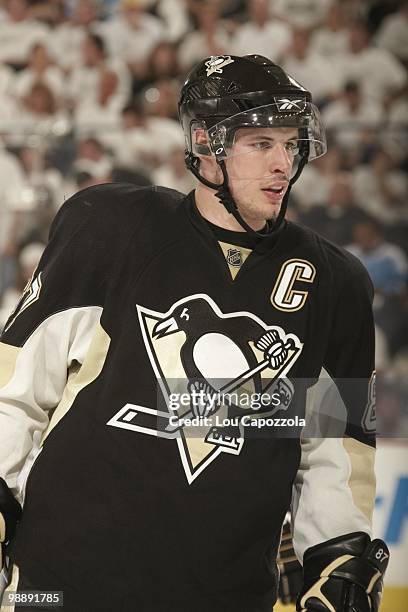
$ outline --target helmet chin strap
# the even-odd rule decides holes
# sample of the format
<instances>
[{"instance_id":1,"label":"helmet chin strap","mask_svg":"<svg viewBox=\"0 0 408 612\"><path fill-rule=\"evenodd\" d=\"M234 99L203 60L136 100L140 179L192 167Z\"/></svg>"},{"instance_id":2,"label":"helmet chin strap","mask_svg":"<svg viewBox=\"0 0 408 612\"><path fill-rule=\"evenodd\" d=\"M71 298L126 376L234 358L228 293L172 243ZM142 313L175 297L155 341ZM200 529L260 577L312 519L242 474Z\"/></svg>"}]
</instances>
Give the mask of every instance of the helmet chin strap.
<instances>
[{"instance_id":1,"label":"helmet chin strap","mask_svg":"<svg viewBox=\"0 0 408 612\"><path fill-rule=\"evenodd\" d=\"M269 231L261 232L254 230L242 217L234 200L229 188L229 179L224 160L216 160L223 174L223 184L217 184L210 181L201 175L199 171L199 158L188 152L185 162L187 167L201 183L214 190L216 196L230 214L232 214L241 227L250 235L259 238L266 238L271 236L271 233L277 231L284 219L286 213L291 187L299 177L307 161L307 154L303 154L300 159L296 172L289 182L287 190L283 198L278 216Z\"/></svg>"}]
</instances>

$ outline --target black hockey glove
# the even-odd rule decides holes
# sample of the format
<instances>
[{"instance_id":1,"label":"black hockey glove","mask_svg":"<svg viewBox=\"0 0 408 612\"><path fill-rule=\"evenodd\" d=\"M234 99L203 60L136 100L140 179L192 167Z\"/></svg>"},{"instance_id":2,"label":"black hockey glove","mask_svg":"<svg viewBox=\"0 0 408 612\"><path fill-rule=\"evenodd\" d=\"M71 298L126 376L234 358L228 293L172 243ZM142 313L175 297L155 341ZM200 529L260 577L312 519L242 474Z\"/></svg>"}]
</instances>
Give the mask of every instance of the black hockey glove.
<instances>
[{"instance_id":1,"label":"black hockey glove","mask_svg":"<svg viewBox=\"0 0 408 612\"><path fill-rule=\"evenodd\" d=\"M13 496L9 488L3 478L0 477L0 571L3 566L5 561L5 557L4 550L6 545L12 538L15 532L16 526L21 516L22 510L20 505Z\"/></svg>"},{"instance_id":2,"label":"black hockey glove","mask_svg":"<svg viewBox=\"0 0 408 612\"><path fill-rule=\"evenodd\" d=\"M357 532L338 537L310 548L305 552L303 565L304 575L304 585L297 601L296 611L306 612L378 612L381 598L383 583L383 577L388 564L389 556L389 551L385 543L378 539L371 541L368 535L362 532Z\"/></svg>"},{"instance_id":3,"label":"black hockey glove","mask_svg":"<svg viewBox=\"0 0 408 612\"><path fill-rule=\"evenodd\" d=\"M283 526L281 542L277 559L280 575L278 597L283 604L295 603L299 593L303 584L303 574L302 567L295 554L292 541L291 529L289 521L285 521Z\"/></svg>"}]
</instances>

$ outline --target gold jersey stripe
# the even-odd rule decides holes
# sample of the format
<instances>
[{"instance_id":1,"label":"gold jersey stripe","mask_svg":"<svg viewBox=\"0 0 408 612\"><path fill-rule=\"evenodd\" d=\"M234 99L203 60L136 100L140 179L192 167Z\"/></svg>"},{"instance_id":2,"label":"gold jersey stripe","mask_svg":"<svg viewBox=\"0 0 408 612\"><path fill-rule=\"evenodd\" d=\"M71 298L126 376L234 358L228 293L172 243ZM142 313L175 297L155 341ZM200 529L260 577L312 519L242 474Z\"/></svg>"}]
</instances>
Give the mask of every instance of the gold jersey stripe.
<instances>
[{"instance_id":1,"label":"gold jersey stripe","mask_svg":"<svg viewBox=\"0 0 408 612\"><path fill-rule=\"evenodd\" d=\"M1 365L0 372L0 388L4 387L7 385L14 375L17 358L22 348L9 345L4 343L0 343L0 361Z\"/></svg>"},{"instance_id":2,"label":"gold jersey stripe","mask_svg":"<svg viewBox=\"0 0 408 612\"><path fill-rule=\"evenodd\" d=\"M351 491L354 504L364 515L371 525L374 507L376 483L374 469L375 453L375 449L353 438L343 438L343 445L349 459L351 467L351 471L348 484Z\"/></svg>"},{"instance_id":3,"label":"gold jersey stripe","mask_svg":"<svg viewBox=\"0 0 408 612\"><path fill-rule=\"evenodd\" d=\"M96 379L100 374L105 362L110 343L110 337L98 322L82 366L71 368L68 378L61 400L55 409L42 439L42 443L57 424L66 414L74 403L75 399L80 391Z\"/></svg>"}]
</instances>

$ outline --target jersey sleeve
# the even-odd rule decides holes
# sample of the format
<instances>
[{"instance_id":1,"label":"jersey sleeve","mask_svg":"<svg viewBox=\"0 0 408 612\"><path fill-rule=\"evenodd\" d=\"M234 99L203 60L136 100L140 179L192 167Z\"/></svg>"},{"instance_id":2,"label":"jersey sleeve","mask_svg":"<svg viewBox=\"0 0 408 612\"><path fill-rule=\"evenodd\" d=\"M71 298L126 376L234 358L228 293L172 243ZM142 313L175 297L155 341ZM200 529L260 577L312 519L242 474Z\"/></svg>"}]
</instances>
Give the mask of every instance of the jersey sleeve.
<instances>
[{"instance_id":1,"label":"jersey sleeve","mask_svg":"<svg viewBox=\"0 0 408 612\"><path fill-rule=\"evenodd\" d=\"M52 415L62 398L68 378L79 369L90 347L95 333L100 333L100 318L112 268L116 261L109 233L102 230L102 222L96 210L103 193L91 188L75 195L62 206L52 225L49 242L31 281L26 287L17 307L6 323L0 342L0 473L19 500L23 499L25 481L31 466L39 452Z\"/></svg>"},{"instance_id":2,"label":"jersey sleeve","mask_svg":"<svg viewBox=\"0 0 408 612\"><path fill-rule=\"evenodd\" d=\"M371 523L375 497L374 457L375 453L374 328L372 309L373 290L369 277L359 262L352 260L352 269L347 273L339 294L334 312L331 332L322 369L319 378L308 388L306 400L306 423L301 440L301 461L294 485L292 505L292 527L296 554L300 560L307 548L338 536L361 530L371 535Z\"/></svg>"}]
</instances>

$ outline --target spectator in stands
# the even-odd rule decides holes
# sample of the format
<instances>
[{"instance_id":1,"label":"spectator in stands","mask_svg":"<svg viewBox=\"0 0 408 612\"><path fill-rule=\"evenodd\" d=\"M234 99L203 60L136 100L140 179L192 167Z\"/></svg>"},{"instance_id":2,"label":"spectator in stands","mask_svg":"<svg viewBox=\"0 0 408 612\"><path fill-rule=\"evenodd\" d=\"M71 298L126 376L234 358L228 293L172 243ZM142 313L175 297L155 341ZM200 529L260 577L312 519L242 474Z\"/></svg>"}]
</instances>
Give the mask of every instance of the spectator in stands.
<instances>
[{"instance_id":1,"label":"spectator in stands","mask_svg":"<svg viewBox=\"0 0 408 612\"><path fill-rule=\"evenodd\" d=\"M179 59L180 65L184 73L193 65L206 56L216 55L221 55L229 52L230 39L225 27L220 18L220 4L218 0L204 0L195 6L195 15L198 25L197 29L187 34L181 43L179 49Z\"/></svg>"},{"instance_id":2,"label":"spectator in stands","mask_svg":"<svg viewBox=\"0 0 408 612\"><path fill-rule=\"evenodd\" d=\"M340 172L332 178L329 189L326 203L312 207L308 212L300 213L299 220L319 233L329 240L342 246L349 244L352 239L354 226L361 221L365 220L368 217L355 205L353 189L351 176L348 173Z\"/></svg>"},{"instance_id":3,"label":"spectator in stands","mask_svg":"<svg viewBox=\"0 0 408 612\"><path fill-rule=\"evenodd\" d=\"M121 100L117 99L118 84L119 82L118 75L113 70L105 69L99 72L95 95L93 100L86 100L83 104L78 104L75 114L75 125L80 134L88 133L93 131L100 132L109 129L117 129L119 126L119 112Z\"/></svg>"},{"instance_id":4,"label":"spectator in stands","mask_svg":"<svg viewBox=\"0 0 408 612\"><path fill-rule=\"evenodd\" d=\"M124 167L129 168L147 169L150 165L150 161L155 152L156 141L151 138L148 125L148 121L141 98L134 98L131 103L127 105L122 109L121 114L120 128L115 131L100 133L99 138L105 147L112 151L115 164Z\"/></svg>"},{"instance_id":5,"label":"spectator in stands","mask_svg":"<svg viewBox=\"0 0 408 612\"><path fill-rule=\"evenodd\" d=\"M383 295L400 294L406 290L408 277L408 261L406 256L402 249L395 245L386 241L384 235L381 225L374 219L367 219L356 224L353 229L353 242L346 247L350 252L360 259L367 270L370 276L376 291Z\"/></svg>"},{"instance_id":6,"label":"spectator in stands","mask_svg":"<svg viewBox=\"0 0 408 612\"><path fill-rule=\"evenodd\" d=\"M377 429L379 436L386 438L402 438L408 435L408 420L407 416L404 412L402 404L402 393L394 384L383 381L378 386L376 397L377 411Z\"/></svg>"},{"instance_id":7,"label":"spectator in stands","mask_svg":"<svg viewBox=\"0 0 408 612\"><path fill-rule=\"evenodd\" d=\"M100 24L98 21L98 3L94 0L76 0L73 6L73 9L67 20L56 27L52 32L49 39L50 48L59 65L68 72L81 63L81 51L84 40L89 32L98 33Z\"/></svg>"},{"instance_id":8,"label":"spectator in stands","mask_svg":"<svg viewBox=\"0 0 408 612\"><path fill-rule=\"evenodd\" d=\"M48 165L41 147L35 146L24 146L18 151L18 156L27 186L33 190L39 192L39 200L45 192L50 200L50 204L55 210L65 198L65 185L63 177L58 169Z\"/></svg>"},{"instance_id":9,"label":"spectator in stands","mask_svg":"<svg viewBox=\"0 0 408 612\"><path fill-rule=\"evenodd\" d=\"M311 47L314 52L332 61L334 65L338 58L348 50L348 33L346 23L344 4L339 2L335 2L328 8L327 13L321 27L317 28L312 34Z\"/></svg>"},{"instance_id":10,"label":"spectator in stands","mask_svg":"<svg viewBox=\"0 0 408 612\"><path fill-rule=\"evenodd\" d=\"M166 161L160 165L153 171L152 176L153 182L155 184L174 189L186 194L190 192L195 186L195 180L191 173L186 168L184 159L185 157L185 151L182 141L179 145L175 145L168 153Z\"/></svg>"},{"instance_id":11,"label":"spectator in stands","mask_svg":"<svg viewBox=\"0 0 408 612\"><path fill-rule=\"evenodd\" d=\"M103 179L107 180L111 174L113 165L111 158L99 140L93 137L88 137L79 141L77 147L77 158L74 165L74 170L77 175L80 173L87 173L92 177L96 179Z\"/></svg>"},{"instance_id":12,"label":"spectator in stands","mask_svg":"<svg viewBox=\"0 0 408 612\"><path fill-rule=\"evenodd\" d=\"M385 119L382 106L375 100L368 100L364 101L362 95L360 87L357 82L349 81L345 85L340 98L328 104L323 111L323 119L325 123L326 129L331 130L335 140L341 147L349 149L358 147L359 143L367 143L375 138L380 124Z\"/></svg>"},{"instance_id":13,"label":"spectator in stands","mask_svg":"<svg viewBox=\"0 0 408 612\"><path fill-rule=\"evenodd\" d=\"M277 15L288 23L297 28L316 28L322 23L333 0L273 0L273 6Z\"/></svg>"},{"instance_id":14,"label":"spectator in stands","mask_svg":"<svg viewBox=\"0 0 408 612\"><path fill-rule=\"evenodd\" d=\"M115 133L104 133L100 135L103 144L113 152L115 164L123 167L134 168L148 174L159 165L167 162L173 150L184 145L184 140L179 123L173 119L148 114L145 109L151 105L142 97L134 99L131 104L127 105L122 112L122 119L121 130Z\"/></svg>"},{"instance_id":15,"label":"spectator in stands","mask_svg":"<svg viewBox=\"0 0 408 612\"><path fill-rule=\"evenodd\" d=\"M3 97L8 97L12 92L12 87L14 75L14 71L8 66L0 60L0 96L3 100Z\"/></svg>"},{"instance_id":16,"label":"spectator in stands","mask_svg":"<svg viewBox=\"0 0 408 612\"><path fill-rule=\"evenodd\" d=\"M303 170L301 175L294 185L291 192L296 199L301 211L306 211L316 205L322 205L326 203L330 187L333 181L342 167L342 157L340 149L335 146L331 146L325 155L315 160L313 164L307 164Z\"/></svg>"},{"instance_id":17,"label":"spectator in stands","mask_svg":"<svg viewBox=\"0 0 408 612\"><path fill-rule=\"evenodd\" d=\"M145 12L140 0L120 0L118 14L101 26L101 32L106 40L109 53L115 58L125 61L133 74L140 77L144 73L146 60L154 47L164 36L164 30L162 22L156 17Z\"/></svg>"},{"instance_id":18,"label":"spectator in stands","mask_svg":"<svg viewBox=\"0 0 408 612\"><path fill-rule=\"evenodd\" d=\"M374 309L376 323L386 336L390 355L392 360L391 367L392 367L396 358L400 357L400 364L403 368L403 364L407 365L408 349L408 292L403 290L401 293L393 294L384 296L377 294L374 301L375 311ZM408 377L406 377L404 382L408 381Z\"/></svg>"},{"instance_id":19,"label":"spectator in stands","mask_svg":"<svg viewBox=\"0 0 408 612\"><path fill-rule=\"evenodd\" d=\"M35 43L46 40L49 30L45 25L35 20L31 19L29 4L27 0L8 0L5 5L6 11L4 19L0 21L0 60L15 67L21 67L25 65L28 59L30 50Z\"/></svg>"},{"instance_id":20,"label":"spectator in stands","mask_svg":"<svg viewBox=\"0 0 408 612\"><path fill-rule=\"evenodd\" d=\"M53 92L48 85L41 81L34 81L27 93L22 99L19 118L16 122L17 132L13 138L14 145L23 145L27 134L41 134L43 138L51 134L57 122L62 125L65 130L67 119L67 115L65 110L60 104Z\"/></svg>"},{"instance_id":21,"label":"spectator in stands","mask_svg":"<svg viewBox=\"0 0 408 612\"><path fill-rule=\"evenodd\" d=\"M5 133L4 139L8 146L18 148L25 146L28 137L35 135L37 139L36 146L43 150L47 145L47 139L68 132L70 124L68 114L66 110L45 82L38 80L33 82L26 94L19 100L10 116L3 122Z\"/></svg>"},{"instance_id":22,"label":"spectator in stands","mask_svg":"<svg viewBox=\"0 0 408 612\"><path fill-rule=\"evenodd\" d=\"M384 150L380 149L375 151L371 159L366 164L357 166L354 171L354 186L357 203L362 209L382 222L390 224L408 220L408 210L406 204L406 199L408 188L408 182L406 174L398 168L390 154Z\"/></svg>"},{"instance_id":23,"label":"spectator in stands","mask_svg":"<svg viewBox=\"0 0 408 612\"><path fill-rule=\"evenodd\" d=\"M48 85L39 80L32 83L26 94L23 98L23 103L29 115L31 115L33 122L35 119L48 118L54 116L58 108L56 99L52 91L48 86Z\"/></svg>"},{"instance_id":24,"label":"spectator in stands","mask_svg":"<svg viewBox=\"0 0 408 612\"><path fill-rule=\"evenodd\" d=\"M387 128L381 135L381 142L384 148L392 153L394 157L404 163L408 158L408 139L407 135L408 125L408 83L401 94L392 104L389 108Z\"/></svg>"},{"instance_id":25,"label":"spectator in stands","mask_svg":"<svg viewBox=\"0 0 408 612\"><path fill-rule=\"evenodd\" d=\"M31 221L35 203L25 177L23 169L16 156L9 153L1 145L0 152L0 297L3 291L12 285L17 263L16 259L19 249L19 242L28 225L27 221Z\"/></svg>"},{"instance_id":26,"label":"spectator in stands","mask_svg":"<svg viewBox=\"0 0 408 612\"><path fill-rule=\"evenodd\" d=\"M75 180L76 188L74 189L74 193L80 190L96 185L112 182L112 176L108 175L104 177L97 177L87 172L81 171L75 174Z\"/></svg>"},{"instance_id":27,"label":"spectator in stands","mask_svg":"<svg viewBox=\"0 0 408 612\"><path fill-rule=\"evenodd\" d=\"M31 278L38 264L45 247L45 243L34 242L27 245L23 248L18 256L14 281L3 294L0 301L0 331L2 330L8 318L16 306L26 285Z\"/></svg>"},{"instance_id":28,"label":"spectator in stands","mask_svg":"<svg viewBox=\"0 0 408 612\"><path fill-rule=\"evenodd\" d=\"M11 237L11 231L12 219L15 210L17 210L19 203L24 199L23 194L27 186L24 176L23 170L17 158L6 150L2 141L0 144L0 260L4 255L5 251L14 251L9 245ZM1 278L0 280L0 294L2 287Z\"/></svg>"},{"instance_id":29,"label":"spectator in stands","mask_svg":"<svg viewBox=\"0 0 408 612\"><path fill-rule=\"evenodd\" d=\"M175 123L177 123L178 113L178 100L177 96L178 86L172 79L161 79L145 90L144 94L145 100L145 108L148 115L170 120Z\"/></svg>"},{"instance_id":30,"label":"spectator in stands","mask_svg":"<svg viewBox=\"0 0 408 612\"><path fill-rule=\"evenodd\" d=\"M30 6L30 17L39 21L53 28L55 26L59 24L64 20L66 9L67 0L29 0Z\"/></svg>"},{"instance_id":31,"label":"spectator in stands","mask_svg":"<svg viewBox=\"0 0 408 612\"><path fill-rule=\"evenodd\" d=\"M345 172L339 172L331 181L326 202L313 207L308 211L300 214L299 218L301 222L307 225L332 242L341 246L349 244L352 239L354 226L368 217L357 207L355 203L351 176Z\"/></svg>"},{"instance_id":32,"label":"spectator in stands","mask_svg":"<svg viewBox=\"0 0 408 612\"><path fill-rule=\"evenodd\" d=\"M231 48L233 53L237 55L242 55L256 53L267 57L277 62L290 43L291 39L291 31L289 26L285 23L278 19L271 17L270 6L269 0L247 0L247 6L250 20L238 27L233 36L231 42Z\"/></svg>"},{"instance_id":33,"label":"spectator in stands","mask_svg":"<svg viewBox=\"0 0 408 612\"><path fill-rule=\"evenodd\" d=\"M362 15L367 25L369 30L372 34L376 32L385 18L389 15L397 10L399 0L370 0L367 2L364 0L346 0L352 18L357 19Z\"/></svg>"},{"instance_id":34,"label":"spectator in stands","mask_svg":"<svg viewBox=\"0 0 408 612\"><path fill-rule=\"evenodd\" d=\"M12 94L13 90L14 70L0 60L0 105L1 109L0 124L0 132L7 131L9 125L9 121L16 117L17 113L17 108L16 103Z\"/></svg>"},{"instance_id":35,"label":"spectator in stands","mask_svg":"<svg viewBox=\"0 0 408 612\"><path fill-rule=\"evenodd\" d=\"M401 92L401 94L392 104L389 110L388 116L390 124L394 123L398 123L402 128L408 126L408 82L405 87Z\"/></svg>"},{"instance_id":36,"label":"spectator in stands","mask_svg":"<svg viewBox=\"0 0 408 612\"><path fill-rule=\"evenodd\" d=\"M64 76L62 70L55 64L50 56L47 46L43 43L36 43L30 51L28 62L28 66L23 70L17 73L14 79L13 88L14 95L21 99L25 97L34 83L40 81L46 84L57 100L61 100L64 93Z\"/></svg>"},{"instance_id":37,"label":"spectator in stands","mask_svg":"<svg viewBox=\"0 0 408 612\"><path fill-rule=\"evenodd\" d=\"M388 341L386 335L379 325L375 325L375 361L376 371L377 375L388 374L390 365L391 363L390 358Z\"/></svg>"},{"instance_id":38,"label":"spectator in stands","mask_svg":"<svg viewBox=\"0 0 408 612\"><path fill-rule=\"evenodd\" d=\"M161 41L155 46L146 62L146 71L140 79L133 78L133 91L135 95L139 94L146 86L153 84L157 81L164 80L179 80L181 72L179 65L176 45L168 41Z\"/></svg>"},{"instance_id":39,"label":"spectator in stands","mask_svg":"<svg viewBox=\"0 0 408 612\"><path fill-rule=\"evenodd\" d=\"M408 336L408 324L405 325L405 333L402 338L403 340L401 348L394 357L390 374L391 380L397 384L401 391L405 399L405 411L408 416L408 344L406 340ZM405 321L408 321L408 306L405 312Z\"/></svg>"},{"instance_id":40,"label":"spectator in stands","mask_svg":"<svg viewBox=\"0 0 408 612\"><path fill-rule=\"evenodd\" d=\"M336 96L340 88L341 82L339 75L333 68L331 63L324 57L319 55L312 50L310 44L310 32L306 29L297 28L292 30L292 39L290 48L283 58L283 66L290 74L312 92L312 94L318 105L320 105Z\"/></svg>"},{"instance_id":41,"label":"spectator in stands","mask_svg":"<svg viewBox=\"0 0 408 612\"><path fill-rule=\"evenodd\" d=\"M175 78L180 78L181 71L179 66L176 45L167 41L161 41L152 51L148 60L148 74L153 82L159 79Z\"/></svg>"},{"instance_id":42,"label":"spectator in stands","mask_svg":"<svg viewBox=\"0 0 408 612\"><path fill-rule=\"evenodd\" d=\"M399 10L391 14L384 19L376 35L375 40L378 47L385 49L395 55L408 69L408 0L401 0Z\"/></svg>"},{"instance_id":43,"label":"spectator in stands","mask_svg":"<svg viewBox=\"0 0 408 612\"><path fill-rule=\"evenodd\" d=\"M176 42L182 39L189 30L191 26L188 9L188 2L177 0L158 0L155 4L155 11L164 24L167 41Z\"/></svg>"},{"instance_id":44,"label":"spectator in stands","mask_svg":"<svg viewBox=\"0 0 408 612\"><path fill-rule=\"evenodd\" d=\"M130 87L129 74L125 65L118 60L111 60L106 53L104 41L101 36L89 33L83 43L82 65L72 72L69 84L69 90L72 104L74 108L74 119L77 128L83 131L105 130L109 128L118 128L120 111L129 95Z\"/></svg>"},{"instance_id":45,"label":"spectator in stands","mask_svg":"<svg viewBox=\"0 0 408 612\"><path fill-rule=\"evenodd\" d=\"M342 76L344 82L352 80L360 83L364 99L373 99L387 108L394 98L398 96L407 83L407 76L403 66L390 52L385 49L374 47L371 42L371 37L367 27L363 22L359 21L352 24L349 31L349 52L343 55L340 63Z\"/></svg>"}]
</instances>

